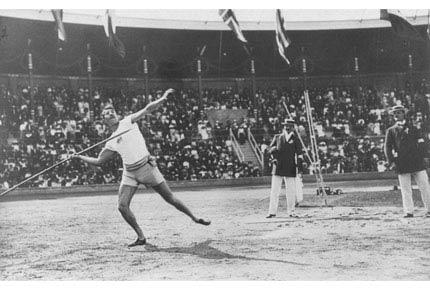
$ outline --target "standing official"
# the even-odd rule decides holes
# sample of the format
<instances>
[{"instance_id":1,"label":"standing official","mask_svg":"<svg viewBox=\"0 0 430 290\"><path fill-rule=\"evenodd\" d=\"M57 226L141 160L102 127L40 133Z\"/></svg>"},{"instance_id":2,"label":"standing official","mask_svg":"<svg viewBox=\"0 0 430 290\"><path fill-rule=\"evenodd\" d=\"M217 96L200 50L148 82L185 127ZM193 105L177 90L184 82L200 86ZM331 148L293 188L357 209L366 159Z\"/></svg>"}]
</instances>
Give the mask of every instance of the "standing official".
<instances>
[{"instance_id":1,"label":"standing official","mask_svg":"<svg viewBox=\"0 0 430 290\"><path fill-rule=\"evenodd\" d=\"M422 133L412 124L405 119L406 109L401 105L397 105L392 108L392 112L397 123L387 130L385 144L385 154L390 168L394 168L397 172L401 190L404 214L405 218L413 217L414 205L412 195L411 177L414 178L419 188L426 212L426 216L430 218L430 186L424 160L426 152L426 144Z\"/></svg>"},{"instance_id":2,"label":"standing official","mask_svg":"<svg viewBox=\"0 0 430 290\"><path fill-rule=\"evenodd\" d=\"M294 132L294 127L295 123L293 119L284 119L286 120L282 123L283 129L282 133L275 136L270 145L270 152L273 158L272 176L270 200L269 212L267 218L272 218L276 216L279 202L279 194L281 190L283 179L286 186L287 210L287 214L292 217L296 215L294 213L297 191L297 173L302 171L302 150L300 142Z\"/></svg>"}]
</instances>

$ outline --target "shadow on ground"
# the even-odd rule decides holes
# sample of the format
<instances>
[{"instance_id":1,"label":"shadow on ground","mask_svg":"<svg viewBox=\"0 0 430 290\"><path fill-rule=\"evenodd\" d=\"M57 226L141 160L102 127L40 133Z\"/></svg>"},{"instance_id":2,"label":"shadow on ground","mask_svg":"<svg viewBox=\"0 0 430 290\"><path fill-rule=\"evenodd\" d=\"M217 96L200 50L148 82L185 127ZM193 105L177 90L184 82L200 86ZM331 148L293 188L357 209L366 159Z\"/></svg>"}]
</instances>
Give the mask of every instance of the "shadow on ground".
<instances>
[{"instance_id":1,"label":"shadow on ground","mask_svg":"<svg viewBox=\"0 0 430 290\"><path fill-rule=\"evenodd\" d=\"M131 252L157 252L174 253L178 253L198 256L198 257L206 259L238 259L252 261L257 261L276 262L295 265L302 266L308 266L311 264L307 264L277 259L270 259L250 257L239 255L233 255L219 250L211 246L212 240L207 240L201 243L197 243L189 247L175 247L161 248L155 245L149 243L145 245L145 250L142 251L138 250L134 250Z\"/></svg>"}]
</instances>

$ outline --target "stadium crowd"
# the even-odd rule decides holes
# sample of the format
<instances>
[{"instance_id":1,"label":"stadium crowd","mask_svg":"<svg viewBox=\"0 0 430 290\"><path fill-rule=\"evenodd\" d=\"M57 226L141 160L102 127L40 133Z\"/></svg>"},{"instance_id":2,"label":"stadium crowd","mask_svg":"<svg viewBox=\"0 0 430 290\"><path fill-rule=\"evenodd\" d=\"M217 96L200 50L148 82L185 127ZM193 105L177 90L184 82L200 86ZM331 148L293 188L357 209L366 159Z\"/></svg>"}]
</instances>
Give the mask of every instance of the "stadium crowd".
<instances>
[{"instance_id":1,"label":"stadium crowd","mask_svg":"<svg viewBox=\"0 0 430 290\"><path fill-rule=\"evenodd\" d=\"M181 90L166 101L159 110L139 124L147 142L149 151L156 157L160 169L167 180L192 180L214 178L237 178L263 175L258 165L239 161L234 152L229 136L230 128L241 144L246 141L249 127L264 153L274 134L281 130L281 122L287 115L282 103L286 104L292 116L298 122L298 131L306 141L308 128L306 121L304 97L299 91L280 88L259 90L254 98L249 90L238 91L231 88L221 89L206 89L200 102L196 90ZM143 107L152 100L160 96L161 91L155 89L146 97L142 91L117 89L97 88L91 96L88 89L81 88L75 91L62 87L35 87L33 93L35 110L31 111L30 93L28 88L20 88L17 93L12 93L4 86L0 86L0 130L5 137L0 147L0 181L3 187L9 187L45 168L108 137L109 133L100 118L100 111L105 104L113 103L120 115L127 115ZM386 109L400 102L409 109L409 116L417 126L428 132L429 108L429 96L421 85L416 90L389 89L377 92L374 88L331 87L309 90L319 144L319 150L323 171L329 173L373 171L386 171L383 150L383 134L394 121ZM76 184L94 184L119 182L121 174L121 162L119 158L115 158L101 168L91 168L80 162L70 161L33 181L29 186L68 186ZM206 112L211 109L247 109L248 115L242 119L210 123ZM91 150L88 154L96 155L102 147ZM310 167L304 173L311 173Z\"/></svg>"},{"instance_id":2,"label":"stadium crowd","mask_svg":"<svg viewBox=\"0 0 430 290\"><path fill-rule=\"evenodd\" d=\"M2 85L0 100L0 126L2 131L10 134L1 145L0 176L2 187L9 187L45 168L108 137L109 133L99 116L101 108L107 103L113 103L120 115L127 115L136 110L144 107L151 99L159 97L159 92L155 92L147 98L137 93L134 97L126 98L123 91L103 90L98 91L90 98L88 90L80 89L76 92L63 88L56 87L44 88L35 88L34 94L35 112L30 111L30 96L27 88L23 88L19 94L12 94ZM186 91L170 99L151 117L141 123L142 132L148 141L148 149L157 159L158 166L168 180L192 180L212 178L228 179L261 175L259 167L245 162L241 162L236 158L229 140L212 138L211 127L204 115L204 111L198 109L196 98L189 98ZM114 183L120 180L122 167L120 158L115 158L100 168L88 168L89 165L74 161L68 162L41 176L28 185L35 186L68 186L76 184L89 184ZM102 147L92 150L87 154L96 155Z\"/></svg>"}]
</instances>

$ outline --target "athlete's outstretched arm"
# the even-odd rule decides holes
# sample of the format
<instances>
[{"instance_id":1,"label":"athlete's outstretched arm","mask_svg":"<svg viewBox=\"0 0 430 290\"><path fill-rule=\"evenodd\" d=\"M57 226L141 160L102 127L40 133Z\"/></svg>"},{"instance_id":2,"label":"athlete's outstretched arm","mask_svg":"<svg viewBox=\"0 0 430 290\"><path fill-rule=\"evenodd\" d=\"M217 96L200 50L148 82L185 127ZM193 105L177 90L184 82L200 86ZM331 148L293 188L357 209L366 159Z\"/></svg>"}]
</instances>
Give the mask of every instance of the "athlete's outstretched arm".
<instances>
[{"instance_id":1,"label":"athlete's outstretched arm","mask_svg":"<svg viewBox=\"0 0 430 290\"><path fill-rule=\"evenodd\" d=\"M97 158L87 156L77 155L72 157L80 159L85 162L96 166L100 166L114 156L115 152L111 150L104 148L99 154Z\"/></svg>"},{"instance_id":2,"label":"athlete's outstretched arm","mask_svg":"<svg viewBox=\"0 0 430 290\"><path fill-rule=\"evenodd\" d=\"M174 92L174 89L169 88L171 89L166 90L161 98L150 103L144 108L141 110L131 115L131 122L133 123L139 120L145 116L145 115L149 114L159 106L162 102L166 100L168 95L173 92Z\"/></svg>"}]
</instances>

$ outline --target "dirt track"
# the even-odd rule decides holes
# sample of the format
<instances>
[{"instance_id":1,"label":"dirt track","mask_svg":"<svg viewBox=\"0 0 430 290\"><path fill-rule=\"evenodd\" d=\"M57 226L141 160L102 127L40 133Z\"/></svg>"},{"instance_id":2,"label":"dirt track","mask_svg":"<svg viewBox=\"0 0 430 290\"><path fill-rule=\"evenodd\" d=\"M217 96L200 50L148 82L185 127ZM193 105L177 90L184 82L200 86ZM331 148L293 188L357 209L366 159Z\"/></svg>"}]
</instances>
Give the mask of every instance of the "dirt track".
<instances>
[{"instance_id":1,"label":"dirt track","mask_svg":"<svg viewBox=\"0 0 430 290\"><path fill-rule=\"evenodd\" d=\"M268 206L268 188L235 188L200 191L184 191L176 194L196 212L211 219L213 223L208 227L193 224L189 219L165 203L156 194L138 194L131 205L149 241L148 246L127 249L126 244L135 238L134 233L122 219L116 208L116 196L75 197L5 202L0 203L0 280L216 280L430 280L430 218L424 218L422 208L416 211L416 218L403 220L400 204L400 194L391 192L348 193L340 196L329 197L328 202L335 207L318 207L323 201L312 195L305 195L305 203L297 211L301 218L286 218L285 213L285 198L281 199L278 217L271 220L264 219Z\"/></svg>"}]
</instances>

